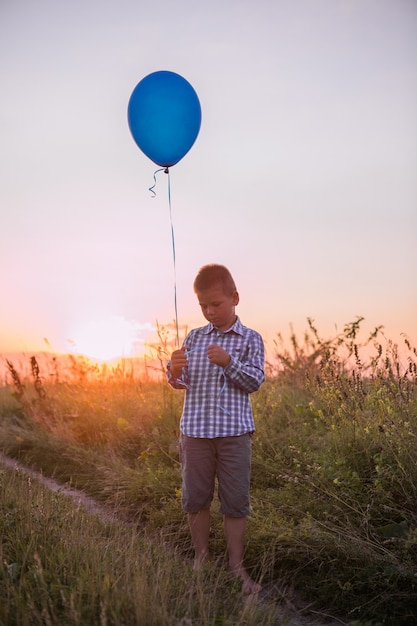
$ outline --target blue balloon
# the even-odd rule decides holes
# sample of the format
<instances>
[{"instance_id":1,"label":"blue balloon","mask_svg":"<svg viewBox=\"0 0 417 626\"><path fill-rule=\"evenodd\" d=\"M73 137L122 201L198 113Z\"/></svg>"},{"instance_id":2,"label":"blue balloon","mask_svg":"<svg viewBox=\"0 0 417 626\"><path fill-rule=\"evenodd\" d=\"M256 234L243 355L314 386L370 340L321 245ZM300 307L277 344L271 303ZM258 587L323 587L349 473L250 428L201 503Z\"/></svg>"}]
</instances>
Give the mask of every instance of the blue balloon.
<instances>
[{"instance_id":1,"label":"blue balloon","mask_svg":"<svg viewBox=\"0 0 417 626\"><path fill-rule=\"evenodd\" d=\"M139 82L133 91L128 104L128 122L131 133L138 147L153 161L161 167L170 167L180 161L191 148L197 137L201 123L201 106L197 95L191 84L178 74L168 71L159 71L148 75Z\"/></svg>"}]
</instances>

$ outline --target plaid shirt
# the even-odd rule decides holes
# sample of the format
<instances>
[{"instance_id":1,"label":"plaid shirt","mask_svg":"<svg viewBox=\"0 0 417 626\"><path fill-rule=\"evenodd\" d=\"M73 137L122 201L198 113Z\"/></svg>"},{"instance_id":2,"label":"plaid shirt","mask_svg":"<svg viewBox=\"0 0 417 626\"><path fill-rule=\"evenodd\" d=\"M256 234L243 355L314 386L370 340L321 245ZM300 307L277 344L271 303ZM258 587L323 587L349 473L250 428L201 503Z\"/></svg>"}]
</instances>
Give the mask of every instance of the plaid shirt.
<instances>
[{"instance_id":1,"label":"plaid shirt","mask_svg":"<svg viewBox=\"0 0 417 626\"><path fill-rule=\"evenodd\" d=\"M184 342L188 364L184 367L180 378L173 380L168 363L167 374L168 382L174 389L187 389L180 425L181 432L187 436L199 438L210 438L241 435L255 430L249 394L258 390L264 380L264 344L260 334L242 325L238 317L233 326L224 332L210 324L190 331ZM207 357L207 347L215 342L230 354L231 362L224 368L210 362Z\"/></svg>"}]
</instances>

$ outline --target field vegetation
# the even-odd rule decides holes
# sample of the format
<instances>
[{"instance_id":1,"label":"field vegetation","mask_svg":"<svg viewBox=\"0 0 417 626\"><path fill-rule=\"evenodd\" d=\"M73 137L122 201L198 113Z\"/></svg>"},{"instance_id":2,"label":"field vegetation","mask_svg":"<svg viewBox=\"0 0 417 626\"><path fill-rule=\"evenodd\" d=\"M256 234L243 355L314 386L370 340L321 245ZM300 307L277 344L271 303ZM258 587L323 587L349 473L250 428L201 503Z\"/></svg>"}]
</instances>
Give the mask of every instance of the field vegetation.
<instances>
[{"instance_id":1,"label":"field vegetation","mask_svg":"<svg viewBox=\"0 0 417 626\"><path fill-rule=\"evenodd\" d=\"M30 376L24 376L10 359L0 390L0 452L65 484L84 491L116 514L119 524L88 514L62 493L54 493L19 470L4 467L0 473L0 623L11 626L37 624L220 626L294 624L285 609L295 599L311 620L327 613L352 626L416 626L417 614L417 351L406 338L400 347L385 338L380 327L363 339L360 317L332 339L322 339L311 320L302 339L292 336L289 349L277 339L263 388L252 397L257 429L253 444L252 513L249 521L245 565L265 587L257 602L245 602L226 568L222 521L215 504L211 546L215 562L198 575L192 572L189 534L180 504L181 484L177 443L183 394L168 387L161 374L169 348L169 333L160 332L160 345L150 348L162 367L160 376L137 377L127 360L112 368L94 365L82 358L70 357L71 368L63 373L55 356L40 367L37 356L29 357Z\"/></svg>"}]
</instances>

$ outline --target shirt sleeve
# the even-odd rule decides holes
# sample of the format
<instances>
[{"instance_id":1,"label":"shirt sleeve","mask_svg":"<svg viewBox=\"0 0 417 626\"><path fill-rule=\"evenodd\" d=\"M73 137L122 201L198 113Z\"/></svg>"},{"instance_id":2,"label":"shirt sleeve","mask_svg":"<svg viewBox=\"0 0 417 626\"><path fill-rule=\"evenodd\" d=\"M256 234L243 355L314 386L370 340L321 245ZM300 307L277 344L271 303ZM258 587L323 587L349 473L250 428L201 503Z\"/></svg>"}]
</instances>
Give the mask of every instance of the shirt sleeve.
<instances>
[{"instance_id":1,"label":"shirt sleeve","mask_svg":"<svg viewBox=\"0 0 417 626\"><path fill-rule=\"evenodd\" d=\"M247 393L252 393L258 390L264 381L265 377L264 372L264 345L261 336L252 330L248 343L247 355L241 360L234 356L231 356L231 361L223 370L227 379Z\"/></svg>"},{"instance_id":2,"label":"shirt sleeve","mask_svg":"<svg viewBox=\"0 0 417 626\"><path fill-rule=\"evenodd\" d=\"M169 385L175 389L189 389L188 372L188 368L184 367L179 378L174 379L171 372L171 363L172 362L168 361L166 371L167 381Z\"/></svg>"}]
</instances>

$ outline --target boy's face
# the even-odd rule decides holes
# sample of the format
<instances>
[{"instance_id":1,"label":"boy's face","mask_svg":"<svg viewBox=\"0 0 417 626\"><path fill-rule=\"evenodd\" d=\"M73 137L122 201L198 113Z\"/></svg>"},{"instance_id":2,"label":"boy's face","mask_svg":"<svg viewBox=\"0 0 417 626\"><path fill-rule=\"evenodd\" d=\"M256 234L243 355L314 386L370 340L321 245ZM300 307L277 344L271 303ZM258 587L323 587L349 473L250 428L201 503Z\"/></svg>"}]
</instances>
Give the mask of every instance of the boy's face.
<instances>
[{"instance_id":1,"label":"boy's face","mask_svg":"<svg viewBox=\"0 0 417 626\"><path fill-rule=\"evenodd\" d=\"M235 307L239 301L239 296L236 290L231 294L225 294L222 285L214 285L214 286L204 290L196 292L197 297L204 317L215 326L221 330L224 331L231 327L236 320Z\"/></svg>"}]
</instances>

